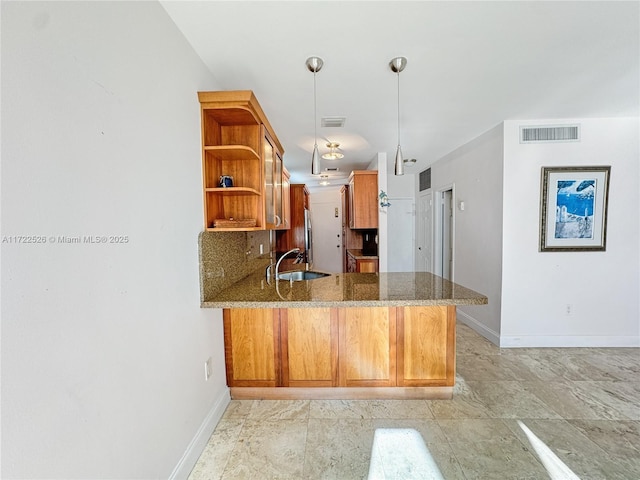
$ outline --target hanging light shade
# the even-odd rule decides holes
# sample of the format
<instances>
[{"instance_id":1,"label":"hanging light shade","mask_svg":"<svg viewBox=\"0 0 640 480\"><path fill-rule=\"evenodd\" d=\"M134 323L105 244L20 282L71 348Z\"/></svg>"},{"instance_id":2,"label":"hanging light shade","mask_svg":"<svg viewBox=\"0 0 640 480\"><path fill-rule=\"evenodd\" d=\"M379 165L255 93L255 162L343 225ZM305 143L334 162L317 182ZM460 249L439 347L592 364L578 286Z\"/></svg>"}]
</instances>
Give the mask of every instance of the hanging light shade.
<instances>
[{"instance_id":1,"label":"hanging light shade","mask_svg":"<svg viewBox=\"0 0 640 480\"><path fill-rule=\"evenodd\" d=\"M344 155L338 151L340 144L336 142L330 142L325 145L330 149L330 151L322 155L322 158L328 160L336 160L341 159L345 156Z\"/></svg>"},{"instance_id":2,"label":"hanging light shade","mask_svg":"<svg viewBox=\"0 0 640 480\"><path fill-rule=\"evenodd\" d=\"M398 115L398 142L395 160L395 175L399 176L404 174L404 163L401 149L400 134L400 72L402 72L406 66L408 60L404 57L396 57L390 61L389 65L391 70L395 73L397 73L398 84L397 91L398 99L397 103Z\"/></svg>"},{"instance_id":3,"label":"hanging light shade","mask_svg":"<svg viewBox=\"0 0 640 480\"><path fill-rule=\"evenodd\" d=\"M311 171L312 175L316 175L320 174L320 159L317 142L317 118L316 111L317 107L316 96L316 73L320 71L323 65L323 60L319 57L309 57L306 61L306 65L309 71L313 72L314 80L314 147L312 157Z\"/></svg>"}]
</instances>

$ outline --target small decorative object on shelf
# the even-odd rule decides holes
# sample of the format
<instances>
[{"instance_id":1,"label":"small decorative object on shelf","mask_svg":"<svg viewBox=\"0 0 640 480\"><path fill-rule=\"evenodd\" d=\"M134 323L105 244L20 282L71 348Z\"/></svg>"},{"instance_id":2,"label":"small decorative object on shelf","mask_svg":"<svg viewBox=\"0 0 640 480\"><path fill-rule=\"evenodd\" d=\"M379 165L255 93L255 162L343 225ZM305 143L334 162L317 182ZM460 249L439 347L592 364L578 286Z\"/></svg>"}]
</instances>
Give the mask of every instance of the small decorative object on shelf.
<instances>
[{"instance_id":1,"label":"small decorative object on shelf","mask_svg":"<svg viewBox=\"0 0 640 480\"><path fill-rule=\"evenodd\" d=\"M383 207L388 207L391 205L388 200L388 195L382 190L381 189L379 194L380 202L380 207L385 208Z\"/></svg>"},{"instance_id":2,"label":"small decorative object on shelf","mask_svg":"<svg viewBox=\"0 0 640 480\"><path fill-rule=\"evenodd\" d=\"M228 175L223 175L220 177L219 186L222 187L233 187L233 177Z\"/></svg>"}]
</instances>

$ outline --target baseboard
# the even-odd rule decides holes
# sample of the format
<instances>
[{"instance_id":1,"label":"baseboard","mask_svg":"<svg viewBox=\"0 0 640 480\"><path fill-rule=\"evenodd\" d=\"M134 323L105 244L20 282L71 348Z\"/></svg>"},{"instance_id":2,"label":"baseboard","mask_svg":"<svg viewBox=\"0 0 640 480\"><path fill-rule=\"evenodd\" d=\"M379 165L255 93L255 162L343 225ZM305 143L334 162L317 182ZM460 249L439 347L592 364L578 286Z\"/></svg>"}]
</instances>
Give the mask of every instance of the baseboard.
<instances>
[{"instance_id":1,"label":"baseboard","mask_svg":"<svg viewBox=\"0 0 640 480\"><path fill-rule=\"evenodd\" d=\"M215 428L222 417L226 408L231 400L229 388L225 388L221 395L218 396L212 408L209 412L180 460L169 477L170 480L186 480L194 467L205 448Z\"/></svg>"},{"instance_id":2,"label":"baseboard","mask_svg":"<svg viewBox=\"0 0 640 480\"><path fill-rule=\"evenodd\" d=\"M485 325L477 320L473 317L462 311L458 308L456 313L457 321L469 327L488 340L495 344L496 346L500 345L500 335L496 332L489 328Z\"/></svg>"},{"instance_id":3,"label":"baseboard","mask_svg":"<svg viewBox=\"0 0 640 480\"><path fill-rule=\"evenodd\" d=\"M630 347L640 347L640 336L563 336L541 335L527 336L529 335L506 335L500 337L500 348L517 348L521 347L534 348L538 347L542 348L547 347L589 347L593 348Z\"/></svg>"}]
</instances>

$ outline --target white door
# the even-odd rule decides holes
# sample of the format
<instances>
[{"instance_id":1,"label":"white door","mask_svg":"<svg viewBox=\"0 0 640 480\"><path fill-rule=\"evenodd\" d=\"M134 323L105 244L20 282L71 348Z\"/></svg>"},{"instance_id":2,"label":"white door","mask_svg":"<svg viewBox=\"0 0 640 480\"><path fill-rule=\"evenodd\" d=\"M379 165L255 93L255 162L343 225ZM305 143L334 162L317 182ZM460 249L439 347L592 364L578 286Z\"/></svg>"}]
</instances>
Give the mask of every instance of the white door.
<instances>
[{"instance_id":1,"label":"white door","mask_svg":"<svg viewBox=\"0 0 640 480\"><path fill-rule=\"evenodd\" d=\"M414 201L410 198L389 198L391 204L387 212L387 228L390 233L390 247L387 253L388 261L387 272L410 272L414 270Z\"/></svg>"},{"instance_id":2,"label":"white door","mask_svg":"<svg viewBox=\"0 0 640 480\"><path fill-rule=\"evenodd\" d=\"M313 237L313 269L330 273L342 273L342 259L341 255L342 249L341 222L340 203L311 203L311 217Z\"/></svg>"},{"instance_id":3,"label":"white door","mask_svg":"<svg viewBox=\"0 0 640 480\"><path fill-rule=\"evenodd\" d=\"M431 192L419 196L417 217L416 260L416 271L432 272L432 263L433 241L432 235L433 223L432 196Z\"/></svg>"}]
</instances>

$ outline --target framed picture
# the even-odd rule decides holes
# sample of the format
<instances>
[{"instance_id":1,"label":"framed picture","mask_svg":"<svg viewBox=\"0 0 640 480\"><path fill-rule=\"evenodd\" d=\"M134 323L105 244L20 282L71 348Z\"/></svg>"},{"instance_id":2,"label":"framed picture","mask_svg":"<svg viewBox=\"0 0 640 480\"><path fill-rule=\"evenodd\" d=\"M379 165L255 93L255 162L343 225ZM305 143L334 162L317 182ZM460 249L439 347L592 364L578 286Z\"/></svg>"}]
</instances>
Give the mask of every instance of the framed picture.
<instances>
[{"instance_id":1,"label":"framed picture","mask_svg":"<svg viewBox=\"0 0 640 480\"><path fill-rule=\"evenodd\" d=\"M610 166L585 166L583 167L543 167L541 183L540 242L540 251L604 251L606 247L606 227Z\"/></svg>"}]
</instances>

